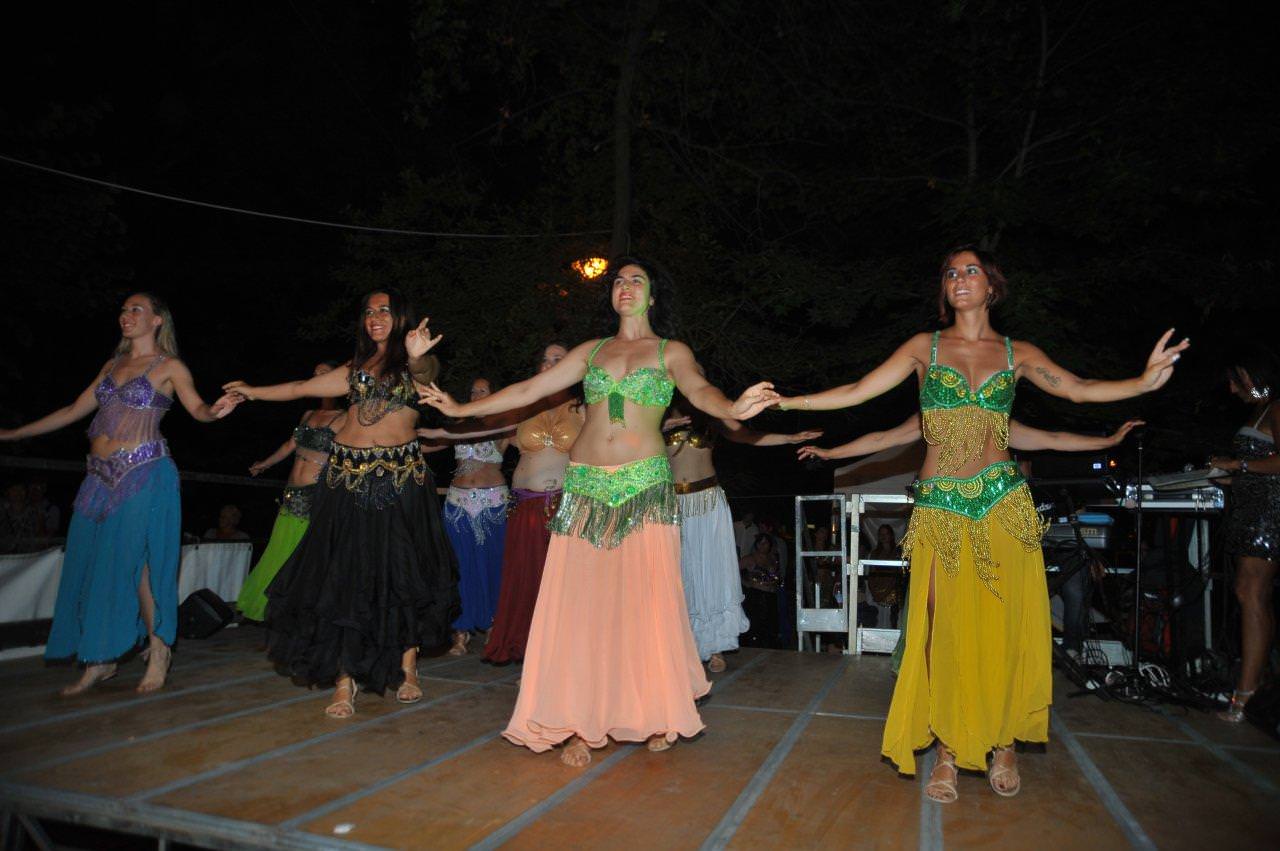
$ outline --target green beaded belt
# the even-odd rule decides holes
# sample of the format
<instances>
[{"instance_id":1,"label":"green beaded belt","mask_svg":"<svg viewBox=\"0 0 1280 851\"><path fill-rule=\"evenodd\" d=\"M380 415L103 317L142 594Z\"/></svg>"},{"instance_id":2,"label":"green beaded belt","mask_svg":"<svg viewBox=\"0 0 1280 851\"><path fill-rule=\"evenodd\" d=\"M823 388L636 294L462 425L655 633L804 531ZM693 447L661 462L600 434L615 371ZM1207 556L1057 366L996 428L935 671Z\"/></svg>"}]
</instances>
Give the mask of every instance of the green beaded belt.
<instances>
[{"instance_id":1,"label":"green beaded belt","mask_svg":"<svg viewBox=\"0 0 1280 851\"><path fill-rule=\"evenodd\" d=\"M632 462L613 469L572 463L566 468L561 505L548 525L552 533L581 537L597 547L616 548L630 532L650 522L671 525L679 524L679 512L670 465L666 455L658 455Z\"/></svg>"},{"instance_id":2,"label":"green beaded belt","mask_svg":"<svg viewBox=\"0 0 1280 851\"><path fill-rule=\"evenodd\" d=\"M938 476L920 480L914 485L916 505L944 510L959 514L975 521L980 520L1006 496L1026 483L1015 462L1001 461L988 466L976 474L966 478L957 478Z\"/></svg>"}]
</instances>

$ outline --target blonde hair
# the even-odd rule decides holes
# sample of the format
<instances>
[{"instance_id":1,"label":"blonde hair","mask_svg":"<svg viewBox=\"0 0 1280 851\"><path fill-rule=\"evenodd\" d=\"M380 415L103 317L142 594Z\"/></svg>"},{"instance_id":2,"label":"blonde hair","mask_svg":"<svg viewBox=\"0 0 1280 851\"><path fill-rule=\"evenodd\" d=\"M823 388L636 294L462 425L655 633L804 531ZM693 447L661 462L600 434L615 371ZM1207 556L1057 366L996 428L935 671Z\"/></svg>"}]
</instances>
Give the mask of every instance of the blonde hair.
<instances>
[{"instance_id":1,"label":"blonde hair","mask_svg":"<svg viewBox=\"0 0 1280 851\"><path fill-rule=\"evenodd\" d=\"M167 303L152 293L142 291L130 295L146 298L150 304L154 313L162 319L162 323L155 333L156 346L162 353L173 358L178 358L179 354L173 317ZM131 341L123 337L115 350L116 355L128 354L131 350Z\"/></svg>"}]
</instances>

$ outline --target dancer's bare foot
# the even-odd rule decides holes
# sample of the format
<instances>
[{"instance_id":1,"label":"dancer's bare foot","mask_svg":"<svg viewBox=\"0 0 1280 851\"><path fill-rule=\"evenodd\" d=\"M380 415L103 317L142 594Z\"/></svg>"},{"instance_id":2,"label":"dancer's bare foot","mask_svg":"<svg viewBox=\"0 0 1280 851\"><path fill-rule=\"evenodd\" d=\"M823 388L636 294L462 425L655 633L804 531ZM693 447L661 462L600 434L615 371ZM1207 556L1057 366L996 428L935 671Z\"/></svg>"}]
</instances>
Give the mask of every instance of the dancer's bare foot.
<instances>
[{"instance_id":1,"label":"dancer's bare foot","mask_svg":"<svg viewBox=\"0 0 1280 851\"><path fill-rule=\"evenodd\" d=\"M329 718L344 719L352 717L355 713L355 699L359 689L351 677L341 677L337 682L332 703L325 708L325 713Z\"/></svg>"},{"instance_id":2,"label":"dancer's bare foot","mask_svg":"<svg viewBox=\"0 0 1280 851\"><path fill-rule=\"evenodd\" d=\"M707 664L708 670L712 673L719 673L724 671L728 665L722 654L718 653L713 653Z\"/></svg>"},{"instance_id":3,"label":"dancer's bare foot","mask_svg":"<svg viewBox=\"0 0 1280 851\"><path fill-rule=\"evenodd\" d=\"M167 675L172 659L172 651L168 646L158 639L152 639L147 662L147 668L143 678L135 690L141 694L157 691L165 685Z\"/></svg>"},{"instance_id":4,"label":"dancer's bare foot","mask_svg":"<svg viewBox=\"0 0 1280 851\"><path fill-rule=\"evenodd\" d=\"M86 667L80 679L75 684L65 687L59 691L60 696L65 697L75 696L84 693L97 684L112 678L116 675L117 667L115 663L91 665Z\"/></svg>"},{"instance_id":5,"label":"dancer's bare foot","mask_svg":"<svg viewBox=\"0 0 1280 851\"><path fill-rule=\"evenodd\" d=\"M994 748L991 765L988 771L988 778L992 789L999 795L1005 797L1014 797L1020 790L1020 775L1018 771L1016 753L1013 747Z\"/></svg>"},{"instance_id":6,"label":"dancer's bare foot","mask_svg":"<svg viewBox=\"0 0 1280 851\"><path fill-rule=\"evenodd\" d=\"M947 750L939 743L936 747L937 760L924 791L925 796L935 802L944 804L956 802L958 796L957 782L958 776L958 771L955 760L955 754Z\"/></svg>"},{"instance_id":7,"label":"dancer's bare foot","mask_svg":"<svg viewBox=\"0 0 1280 851\"><path fill-rule=\"evenodd\" d=\"M574 735L564 747L561 756L561 762L569 767L580 768L585 767L591 762L592 758L589 747L580 737Z\"/></svg>"},{"instance_id":8,"label":"dancer's bare foot","mask_svg":"<svg viewBox=\"0 0 1280 851\"><path fill-rule=\"evenodd\" d=\"M662 732L650 737L647 741L647 747L650 752L662 752L668 750L673 746L674 742L668 740Z\"/></svg>"}]
</instances>

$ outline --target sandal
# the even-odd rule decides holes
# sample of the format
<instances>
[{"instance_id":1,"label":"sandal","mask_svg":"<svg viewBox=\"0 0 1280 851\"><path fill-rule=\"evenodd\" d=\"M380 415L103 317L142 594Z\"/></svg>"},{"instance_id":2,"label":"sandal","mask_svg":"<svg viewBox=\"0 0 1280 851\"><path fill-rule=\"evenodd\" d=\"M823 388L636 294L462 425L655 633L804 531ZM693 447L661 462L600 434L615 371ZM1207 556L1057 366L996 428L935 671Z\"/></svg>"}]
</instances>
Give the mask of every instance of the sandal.
<instances>
[{"instance_id":1,"label":"sandal","mask_svg":"<svg viewBox=\"0 0 1280 851\"><path fill-rule=\"evenodd\" d=\"M583 768L593 760L589 747L580 737L574 736L564 747L560 759L563 764L575 768Z\"/></svg>"},{"instance_id":2,"label":"sandal","mask_svg":"<svg viewBox=\"0 0 1280 851\"><path fill-rule=\"evenodd\" d=\"M358 684L351 678L346 678L346 686L340 683L335 690L335 697L346 687L349 697L335 700L324 710L327 717L338 719L351 718L355 713L354 701L359 690Z\"/></svg>"},{"instance_id":3,"label":"sandal","mask_svg":"<svg viewBox=\"0 0 1280 851\"><path fill-rule=\"evenodd\" d=\"M467 647L471 639L471 635L469 631L459 631L454 634L452 647L446 653L451 656L465 656L468 652Z\"/></svg>"},{"instance_id":4,"label":"sandal","mask_svg":"<svg viewBox=\"0 0 1280 851\"><path fill-rule=\"evenodd\" d=\"M405 679L396 691L396 700L402 704L413 704L422 700L424 693L417 681L417 671L413 668L404 668ZM413 680L409 681L411 676Z\"/></svg>"},{"instance_id":5,"label":"sandal","mask_svg":"<svg viewBox=\"0 0 1280 851\"><path fill-rule=\"evenodd\" d=\"M666 751L673 747L674 741L669 741L663 733L659 733L650 737L646 743L647 749L651 752L656 753Z\"/></svg>"},{"instance_id":6,"label":"sandal","mask_svg":"<svg viewBox=\"0 0 1280 851\"><path fill-rule=\"evenodd\" d=\"M990 786L995 793L1003 797L1014 797L1020 792L1021 781L1016 762L1012 766L999 765L996 761L996 757L1002 753L1014 753L1014 749L1010 747L998 747L993 750L992 762L988 772L988 778ZM1000 782L1007 777L1012 777L1012 784L1006 788L1001 788Z\"/></svg>"},{"instance_id":7,"label":"sandal","mask_svg":"<svg viewBox=\"0 0 1280 851\"><path fill-rule=\"evenodd\" d=\"M957 780L958 774L954 753L939 747L937 761L930 775L930 779L924 790L924 796L935 803L944 804L954 803L958 798ZM936 776L941 769L950 769L950 779Z\"/></svg>"},{"instance_id":8,"label":"sandal","mask_svg":"<svg viewBox=\"0 0 1280 851\"><path fill-rule=\"evenodd\" d=\"M1247 691L1233 690L1228 708L1216 714L1219 719L1231 723L1242 723L1245 719L1244 708L1248 701L1254 694L1254 690Z\"/></svg>"},{"instance_id":9,"label":"sandal","mask_svg":"<svg viewBox=\"0 0 1280 851\"><path fill-rule=\"evenodd\" d=\"M96 685L113 678L117 673L117 667L115 663L109 663L104 665L93 665L87 666L85 673L79 681L60 690L59 695L63 697L71 697L84 693ZM90 678L89 672L96 668L99 674Z\"/></svg>"},{"instance_id":10,"label":"sandal","mask_svg":"<svg viewBox=\"0 0 1280 851\"><path fill-rule=\"evenodd\" d=\"M725 671L727 666L726 661L722 655L718 653L713 653L710 658L707 665L709 672L714 673L719 673Z\"/></svg>"}]
</instances>

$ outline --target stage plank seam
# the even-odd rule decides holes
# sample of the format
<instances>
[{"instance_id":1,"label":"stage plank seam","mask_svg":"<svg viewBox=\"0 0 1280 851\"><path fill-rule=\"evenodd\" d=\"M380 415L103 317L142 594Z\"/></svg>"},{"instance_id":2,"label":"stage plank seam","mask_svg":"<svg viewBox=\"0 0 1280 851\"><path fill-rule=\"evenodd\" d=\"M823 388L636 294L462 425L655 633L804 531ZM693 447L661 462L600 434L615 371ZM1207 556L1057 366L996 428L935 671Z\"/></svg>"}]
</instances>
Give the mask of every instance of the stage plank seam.
<instances>
[{"instance_id":1,"label":"stage plank seam","mask_svg":"<svg viewBox=\"0 0 1280 851\"><path fill-rule=\"evenodd\" d=\"M639 750L638 747L619 748L619 750L587 768L581 776L523 812L471 847L472 851L490 851L509 841L546 814L570 799L579 791L609 768ZM754 657L726 676L714 681L714 688L722 689L767 657L763 654Z\"/></svg>"},{"instance_id":2,"label":"stage plank seam","mask_svg":"<svg viewBox=\"0 0 1280 851\"><path fill-rule=\"evenodd\" d=\"M189 776L131 796L126 800L143 801L257 764L302 750L308 747L358 732L409 715L474 692L502 685L519 676L514 674L505 678L486 683L475 684L471 687L416 704L403 709L395 710L385 715L352 724L348 724L339 729L270 750L255 756L233 761L212 769Z\"/></svg>"},{"instance_id":3,"label":"stage plank seam","mask_svg":"<svg viewBox=\"0 0 1280 851\"><path fill-rule=\"evenodd\" d=\"M944 830L941 805L930 800L925 793L932 772L936 766L937 755L935 747L930 747L924 754L921 760L919 784L920 788L919 805L920 806L918 848L922 851L941 851L944 847Z\"/></svg>"},{"instance_id":4,"label":"stage plank seam","mask_svg":"<svg viewBox=\"0 0 1280 851\"><path fill-rule=\"evenodd\" d=\"M1268 778L1260 772L1232 755L1181 719L1174 716L1165 707L1161 707L1159 712L1179 727L1194 743L1204 748L1252 783L1254 787L1272 797L1280 795L1280 789Z\"/></svg>"},{"instance_id":5,"label":"stage plank seam","mask_svg":"<svg viewBox=\"0 0 1280 851\"><path fill-rule=\"evenodd\" d=\"M1133 847L1147 851L1156 851L1157 847L1144 830L1138 820L1122 801L1119 795L1096 764L1068 728L1059 713L1051 713L1051 726L1055 734L1062 742L1108 811L1116 821Z\"/></svg>"},{"instance_id":6,"label":"stage plank seam","mask_svg":"<svg viewBox=\"0 0 1280 851\"><path fill-rule=\"evenodd\" d=\"M726 847L764 790L813 718L817 708L849 667L849 656L841 659L836 669L800 713L711 833L703 842L701 849L722 849Z\"/></svg>"}]
</instances>

